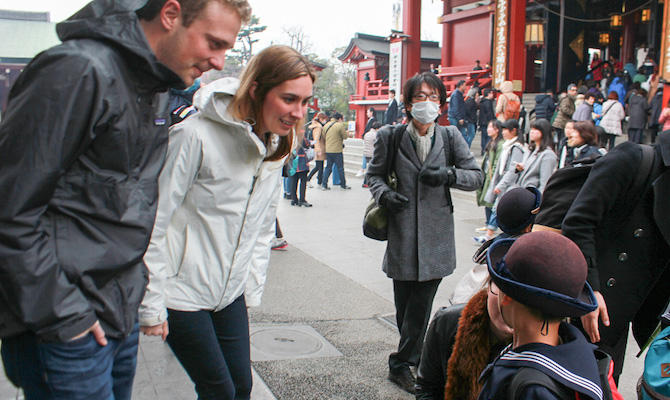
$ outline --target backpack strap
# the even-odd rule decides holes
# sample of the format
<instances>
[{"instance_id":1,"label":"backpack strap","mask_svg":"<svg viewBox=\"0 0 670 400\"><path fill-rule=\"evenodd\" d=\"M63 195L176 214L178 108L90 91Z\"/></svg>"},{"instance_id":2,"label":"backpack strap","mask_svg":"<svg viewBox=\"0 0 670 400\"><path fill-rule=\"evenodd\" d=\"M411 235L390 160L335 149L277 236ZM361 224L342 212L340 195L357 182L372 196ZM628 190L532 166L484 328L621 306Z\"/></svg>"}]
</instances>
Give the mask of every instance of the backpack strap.
<instances>
[{"instance_id":1,"label":"backpack strap","mask_svg":"<svg viewBox=\"0 0 670 400\"><path fill-rule=\"evenodd\" d=\"M512 379L507 389L507 400L523 400L522 393L529 385L535 385L544 387L553 393L557 397L562 400L575 400L576 396L574 391L559 383L552 378L541 371L533 368L525 367L521 367Z\"/></svg>"},{"instance_id":2,"label":"backpack strap","mask_svg":"<svg viewBox=\"0 0 670 400\"><path fill-rule=\"evenodd\" d=\"M628 216L632 214L634 209L638 206L640 201L643 197L650 182L655 157L654 148L649 145L639 144L642 152L642 157L641 162L631 189L629 192L627 202L633 206L630 209L630 213Z\"/></svg>"}]
</instances>

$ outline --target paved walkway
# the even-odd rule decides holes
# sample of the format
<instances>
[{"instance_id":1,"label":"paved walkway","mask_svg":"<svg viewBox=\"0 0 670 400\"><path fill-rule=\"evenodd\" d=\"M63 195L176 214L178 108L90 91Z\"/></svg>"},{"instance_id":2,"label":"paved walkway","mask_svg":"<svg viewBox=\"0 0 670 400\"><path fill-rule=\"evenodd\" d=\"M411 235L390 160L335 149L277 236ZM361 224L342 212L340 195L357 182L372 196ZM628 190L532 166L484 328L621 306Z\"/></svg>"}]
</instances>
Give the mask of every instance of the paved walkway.
<instances>
[{"instance_id":1,"label":"paved walkway","mask_svg":"<svg viewBox=\"0 0 670 400\"><path fill-rule=\"evenodd\" d=\"M282 229L290 245L286 251L273 252L262 307L250 310L254 378L253 400L274 399L413 399L386 380L388 354L396 348L398 337L396 329L383 318L393 315L392 282L380 269L385 244L365 238L361 233L362 215L370 193L361 187L362 180L348 177L352 190L344 191L336 187L326 192L308 188L307 199L315 205L311 208L293 207L282 199L278 213ZM192 384L167 346L158 339L142 337L133 399L195 399ZM476 248L472 243L473 231L483 223L483 210L474 206L474 194L455 191L454 195L458 267L452 275L444 279L437 293L434 308L448 304L448 299L460 277L473 265L470 258ZM634 386L643 362L628 356L620 388L626 399L635 399ZM1 373L0 378L0 400L22 398ZM628 354L634 354L638 347L632 344Z\"/></svg>"}]
</instances>

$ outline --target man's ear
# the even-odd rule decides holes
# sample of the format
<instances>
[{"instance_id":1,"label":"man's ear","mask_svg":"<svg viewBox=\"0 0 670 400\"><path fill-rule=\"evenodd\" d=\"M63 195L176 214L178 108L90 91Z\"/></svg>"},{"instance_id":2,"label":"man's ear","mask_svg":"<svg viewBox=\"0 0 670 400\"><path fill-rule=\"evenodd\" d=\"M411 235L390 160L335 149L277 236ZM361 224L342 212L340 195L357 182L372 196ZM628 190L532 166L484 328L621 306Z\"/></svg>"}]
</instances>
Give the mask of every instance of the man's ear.
<instances>
[{"instance_id":1,"label":"man's ear","mask_svg":"<svg viewBox=\"0 0 670 400\"><path fill-rule=\"evenodd\" d=\"M249 93L248 93L252 100L256 100L255 93L256 90L258 86L257 82L253 82L250 88L249 89Z\"/></svg>"},{"instance_id":2,"label":"man's ear","mask_svg":"<svg viewBox=\"0 0 670 400\"><path fill-rule=\"evenodd\" d=\"M182 12L180 3L176 0L167 0L161 9L159 15L160 22L162 27L167 31L171 31L175 29L178 25L183 23L182 18Z\"/></svg>"}]
</instances>

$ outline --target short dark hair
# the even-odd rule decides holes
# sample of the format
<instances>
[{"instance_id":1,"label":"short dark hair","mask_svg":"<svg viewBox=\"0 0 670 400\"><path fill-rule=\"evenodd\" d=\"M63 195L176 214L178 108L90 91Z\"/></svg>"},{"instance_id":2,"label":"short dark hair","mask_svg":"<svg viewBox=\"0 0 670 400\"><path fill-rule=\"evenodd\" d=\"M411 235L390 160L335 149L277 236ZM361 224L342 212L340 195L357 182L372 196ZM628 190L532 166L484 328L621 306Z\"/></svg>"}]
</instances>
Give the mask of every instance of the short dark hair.
<instances>
[{"instance_id":1,"label":"short dark hair","mask_svg":"<svg viewBox=\"0 0 670 400\"><path fill-rule=\"evenodd\" d=\"M578 131L580 136L584 140L586 144L592 145L596 145L598 137L597 132L593 123L589 121L580 121L574 123L574 129Z\"/></svg>"},{"instance_id":2,"label":"short dark hair","mask_svg":"<svg viewBox=\"0 0 670 400\"><path fill-rule=\"evenodd\" d=\"M440 78L431 72L422 72L424 73L414 75L413 77L407 80L403 88L405 109L408 121L412 120L412 116L408 108L411 104L411 100L420 88L423 83L425 83L431 88L437 90L440 97L440 107L445 105L447 96L445 87Z\"/></svg>"},{"instance_id":3,"label":"short dark hair","mask_svg":"<svg viewBox=\"0 0 670 400\"><path fill-rule=\"evenodd\" d=\"M245 23L249 21L251 16L251 8L246 0L178 0L181 7L183 20L182 24L187 27L191 24L202 11L210 1L218 1L223 4L230 7L238 13L242 22ZM136 11L138 18L142 20L153 20L160 12L167 0L148 0L145 5Z\"/></svg>"},{"instance_id":4,"label":"short dark hair","mask_svg":"<svg viewBox=\"0 0 670 400\"><path fill-rule=\"evenodd\" d=\"M380 123L382 122L376 121L372 124L371 128L376 130L377 129L381 128L382 124Z\"/></svg>"},{"instance_id":5,"label":"short dark hair","mask_svg":"<svg viewBox=\"0 0 670 400\"><path fill-rule=\"evenodd\" d=\"M489 88L484 88L482 92L482 96L486 97L487 96L488 96L490 92L491 94L491 89Z\"/></svg>"},{"instance_id":6,"label":"short dark hair","mask_svg":"<svg viewBox=\"0 0 670 400\"><path fill-rule=\"evenodd\" d=\"M615 91L610 91L607 98L611 100L618 100L618 93Z\"/></svg>"},{"instance_id":7,"label":"short dark hair","mask_svg":"<svg viewBox=\"0 0 670 400\"><path fill-rule=\"evenodd\" d=\"M590 92L589 92L585 94L585 100L587 100L591 98L596 98L596 95L594 93Z\"/></svg>"},{"instance_id":8,"label":"short dark hair","mask_svg":"<svg viewBox=\"0 0 670 400\"><path fill-rule=\"evenodd\" d=\"M396 93L397 92L393 89L391 89L390 88L389 93L391 93L395 95Z\"/></svg>"},{"instance_id":9,"label":"short dark hair","mask_svg":"<svg viewBox=\"0 0 670 400\"><path fill-rule=\"evenodd\" d=\"M457 88L463 85L464 83L465 85L465 80L459 80L456 85L455 87Z\"/></svg>"},{"instance_id":10,"label":"short dark hair","mask_svg":"<svg viewBox=\"0 0 670 400\"><path fill-rule=\"evenodd\" d=\"M335 120L338 120L343 119L343 115L342 114L338 112L334 112L332 116Z\"/></svg>"}]
</instances>

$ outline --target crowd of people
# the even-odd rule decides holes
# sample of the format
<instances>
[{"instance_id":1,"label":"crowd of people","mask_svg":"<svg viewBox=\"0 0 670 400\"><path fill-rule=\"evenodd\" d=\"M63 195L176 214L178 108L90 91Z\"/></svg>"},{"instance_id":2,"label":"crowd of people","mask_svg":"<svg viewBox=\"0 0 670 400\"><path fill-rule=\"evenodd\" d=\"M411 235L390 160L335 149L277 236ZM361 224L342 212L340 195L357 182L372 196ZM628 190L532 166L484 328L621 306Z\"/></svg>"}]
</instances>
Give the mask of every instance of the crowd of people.
<instances>
[{"instance_id":1,"label":"crowd of people","mask_svg":"<svg viewBox=\"0 0 670 400\"><path fill-rule=\"evenodd\" d=\"M261 303L272 248L286 248L277 215L282 189L293 207L311 207L305 192L315 174L321 190L329 190L328 180L348 191L343 162L343 143L349 136L341 113L320 113L304 124L316 77L311 61L290 47L273 44L252 57L239 78L222 78L203 85L197 78L209 69L221 69L241 27L252 17L247 0L150 0L136 10L127 3L95 0L57 27L62 43L38 55L22 72L11 92L0 133L0 238L0 330L2 361L9 380L23 390L26 399L130 399L137 361L139 334L162 337L188 374L199 399L249 399L252 387L248 309ZM435 123L447 102L447 89L434 72L419 73L405 82L400 103L391 90L383 125L369 111L364 140L365 186L386 213L387 246L381 269L392 279L399 344L388 358L389 380L418 398L499 399L512 390L516 398L585 398L601 400L603 391L617 388L602 384L594 350L596 346L614 359L613 381L620 376L630 323L637 343L644 343L654 331L657 317L668 300L670 217L663 202L670 190L670 134L653 135L654 148L639 146L659 85L653 78L634 77L631 90L615 71L605 96L587 89L581 102L576 84L554 103L550 93L540 98L526 138L522 104L508 81L496 92L459 83L449 102L450 127ZM485 210L486 232L474 257L476 265L452 299L459 304L440 311L430 324L432 302L440 283L456 269L453 189L474 191ZM568 210L558 216L558 229L534 222L557 211L545 204L559 200L548 192L555 170L576 171L588 165L591 170ZM477 125L484 129L481 168L470 151ZM629 141L612 148L618 129L627 112ZM670 108L658 112L658 126L670 124Z\"/></svg>"}]
</instances>

